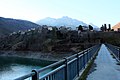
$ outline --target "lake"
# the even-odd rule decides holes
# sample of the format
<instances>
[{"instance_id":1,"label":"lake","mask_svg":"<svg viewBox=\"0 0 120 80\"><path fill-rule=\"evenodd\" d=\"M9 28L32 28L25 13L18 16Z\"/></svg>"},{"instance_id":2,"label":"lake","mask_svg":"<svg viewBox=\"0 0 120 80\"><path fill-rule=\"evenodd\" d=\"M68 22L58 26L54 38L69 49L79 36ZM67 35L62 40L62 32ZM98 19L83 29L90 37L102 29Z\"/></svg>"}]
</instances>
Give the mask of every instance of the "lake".
<instances>
[{"instance_id":1,"label":"lake","mask_svg":"<svg viewBox=\"0 0 120 80\"><path fill-rule=\"evenodd\" d=\"M39 69L52 63L54 62L50 62L36 59L21 58L17 57L2 57L4 56L0 57L0 80L12 80L19 77L31 72L33 69ZM52 70L53 69L48 69L50 70L47 70L44 72L39 75L42 75Z\"/></svg>"}]
</instances>

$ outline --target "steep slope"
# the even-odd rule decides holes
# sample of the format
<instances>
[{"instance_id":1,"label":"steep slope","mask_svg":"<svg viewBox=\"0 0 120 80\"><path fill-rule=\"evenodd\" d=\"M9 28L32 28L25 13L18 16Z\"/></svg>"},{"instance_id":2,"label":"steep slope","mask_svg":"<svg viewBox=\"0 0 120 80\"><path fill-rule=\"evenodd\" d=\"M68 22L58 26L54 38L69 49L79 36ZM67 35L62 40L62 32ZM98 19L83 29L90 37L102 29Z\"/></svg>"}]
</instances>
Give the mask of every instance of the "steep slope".
<instances>
[{"instance_id":1,"label":"steep slope","mask_svg":"<svg viewBox=\"0 0 120 80\"><path fill-rule=\"evenodd\" d=\"M38 27L39 25L29 21L24 20L20 20L16 19L6 18L0 17L0 36L2 36L8 34L12 32L15 32L21 30L26 30L32 28Z\"/></svg>"},{"instance_id":2,"label":"steep slope","mask_svg":"<svg viewBox=\"0 0 120 80\"><path fill-rule=\"evenodd\" d=\"M83 22L76 19L73 19L66 16L64 16L61 18L56 19L47 17L47 18L40 20L36 22L37 24L42 25L55 26L59 27L62 26L70 27L74 29L80 25L85 26L87 26L87 24Z\"/></svg>"}]
</instances>

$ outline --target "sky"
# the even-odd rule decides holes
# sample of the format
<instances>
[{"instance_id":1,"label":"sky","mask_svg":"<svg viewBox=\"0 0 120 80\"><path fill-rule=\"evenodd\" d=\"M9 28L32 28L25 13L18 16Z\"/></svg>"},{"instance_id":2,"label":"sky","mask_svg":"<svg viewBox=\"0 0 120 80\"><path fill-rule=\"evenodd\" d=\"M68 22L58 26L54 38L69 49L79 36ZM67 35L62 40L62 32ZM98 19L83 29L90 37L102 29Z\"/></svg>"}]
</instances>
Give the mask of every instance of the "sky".
<instances>
[{"instance_id":1,"label":"sky","mask_svg":"<svg viewBox=\"0 0 120 80\"><path fill-rule=\"evenodd\" d=\"M106 23L107 24L111 24L112 26L120 22L120 0L0 0L0 17L10 18L19 19L28 20L34 22L38 21L39 20L47 17L58 18L62 17L63 16L67 16L72 18L77 19L84 22L88 24L91 23L92 23L100 27L101 27L101 25Z\"/></svg>"}]
</instances>

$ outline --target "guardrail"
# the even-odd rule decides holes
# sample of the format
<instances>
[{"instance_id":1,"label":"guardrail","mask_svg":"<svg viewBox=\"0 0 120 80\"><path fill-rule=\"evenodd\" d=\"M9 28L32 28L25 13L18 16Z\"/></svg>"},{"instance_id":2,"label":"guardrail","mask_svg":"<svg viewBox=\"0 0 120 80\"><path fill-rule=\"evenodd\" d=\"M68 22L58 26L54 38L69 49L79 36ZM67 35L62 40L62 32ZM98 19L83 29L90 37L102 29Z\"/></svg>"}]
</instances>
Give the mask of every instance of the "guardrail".
<instances>
[{"instance_id":1,"label":"guardrail","mask_svg":"<svg viewBox=\"0 0 120 80\"><path fill-rule=\"evenodd\" d=\"M31 80L75 80L79 75L80 77L80 74L86 67L88 63L92 58L93 60L93 56L95 56L95 55L99 49L101 45L100 44L95 46L94 46L83 51L73 55L69 57L62 59L64 60L59 61L47 66L42 68L38 70L32 70L32 72L16 79L14 80L23 80L29 78ZM42 76L39 75L40 73L48 69L55 67L54 68L56 69L54 69L46 74L45 74Z\"/></svg>"},{"instance_id":2,"label":"guardrail","mask_svg":"<svg viewBox=\"0 0 120 80\"><path fill-rule=\"evenodd\" d=\"M115 56L116 60L120 62L120 47L115 46L110 44L105 44L110 51L111 51L114 56Z\"/></svg>"}]
</instances>

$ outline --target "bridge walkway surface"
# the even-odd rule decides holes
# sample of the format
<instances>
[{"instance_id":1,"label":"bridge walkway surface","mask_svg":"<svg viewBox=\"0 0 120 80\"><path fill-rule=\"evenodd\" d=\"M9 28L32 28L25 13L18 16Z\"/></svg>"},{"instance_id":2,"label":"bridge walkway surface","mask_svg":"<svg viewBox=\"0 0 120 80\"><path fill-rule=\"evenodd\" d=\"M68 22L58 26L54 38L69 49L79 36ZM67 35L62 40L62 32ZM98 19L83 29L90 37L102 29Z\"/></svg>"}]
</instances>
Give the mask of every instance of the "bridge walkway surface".
<instances>
[{"instance_id":1,"label":"bridge walkway surface","mask_svg":"<svg viewBox=\"0 0 120 80\"><path fill-rule=\"evenodd\" d=\"M117 63L116 59L114 59L107 48L103 43L98 53L98 56L96 58L96 60L95 60L93 65L87 78L87 80L120 80L120 65L117 65Z\"/></svg>"}]
</instances>

